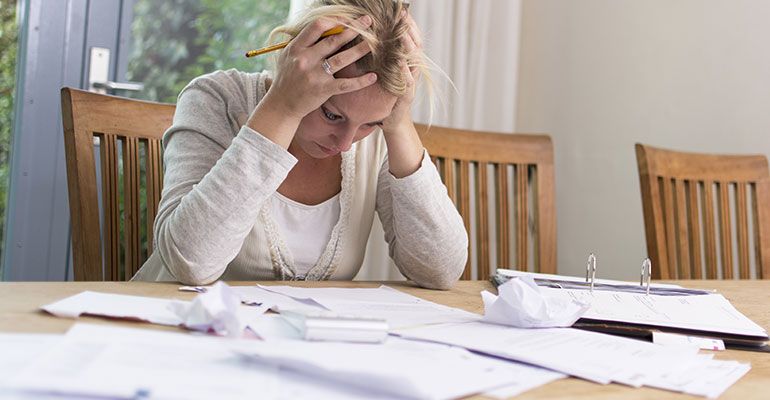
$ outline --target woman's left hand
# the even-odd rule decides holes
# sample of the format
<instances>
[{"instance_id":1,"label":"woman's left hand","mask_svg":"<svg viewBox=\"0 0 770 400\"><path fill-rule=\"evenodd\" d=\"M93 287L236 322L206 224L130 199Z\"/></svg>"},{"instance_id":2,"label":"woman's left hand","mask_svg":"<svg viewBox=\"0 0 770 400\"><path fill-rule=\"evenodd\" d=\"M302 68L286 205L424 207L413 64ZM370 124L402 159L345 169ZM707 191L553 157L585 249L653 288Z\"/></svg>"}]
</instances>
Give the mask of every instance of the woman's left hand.
<instances>
[{"instance_id":1,"label":"woman's left hand","mask_svg":"<svg viewBox=\"0 0 770 400\"><path fill-rule=\"evenodd\" d=\"M407 59L403 60L402 67L406 83L406 92L398 98L390 115L383 121L382 129L388 148L390 171L396 178L401 178L409 175L417 170L422 162L423 154L423 146L415 129L411 117L411 106L414 99L420 76L420 66L409 66L409 61L421 61L423 49L422 35L413 18L404 10L403 17L408 25L408 30L402 35L401 39L409 55Z\"/></svg>"},{"instance_id":2,"label":"woman's left hand","mask_svg":"<svg viewBox=\"0 0 770 400\"><path fill-rule=\"evenodd\" d=\"M401 38L403 44L409 55L408 59L402 61L402 69L406 83L406 92L401 96L397 100L390 116L383 121L383 131L386 132L391 128L398 128L412 124L411 117L411 105L415 97L416 90L420 75L420 68L414 66L410 67L409 62L420 60L422 59L423 49L422 35L411 15L404 10L404 18L409 28Z\"/></svg>"}]
</instances>

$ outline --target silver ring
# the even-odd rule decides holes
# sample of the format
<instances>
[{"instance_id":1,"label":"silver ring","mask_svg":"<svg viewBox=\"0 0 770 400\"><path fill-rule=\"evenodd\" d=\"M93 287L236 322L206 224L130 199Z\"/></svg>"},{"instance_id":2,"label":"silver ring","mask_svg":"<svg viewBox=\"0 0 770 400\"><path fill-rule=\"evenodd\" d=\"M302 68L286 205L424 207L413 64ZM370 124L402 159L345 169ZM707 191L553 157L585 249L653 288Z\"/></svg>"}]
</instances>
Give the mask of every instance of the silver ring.
<instances>
[{"instance_id":1,"label":"silver ring","mask_svg":"<svg viewBox=\"0 0 770 400\"><path fill-rule=\"evenodd\" d=\"M333 75L330 64L328 63L328 59L323 59L321 65L327 74L332 75Z\"/></svg>"}]
</instances>

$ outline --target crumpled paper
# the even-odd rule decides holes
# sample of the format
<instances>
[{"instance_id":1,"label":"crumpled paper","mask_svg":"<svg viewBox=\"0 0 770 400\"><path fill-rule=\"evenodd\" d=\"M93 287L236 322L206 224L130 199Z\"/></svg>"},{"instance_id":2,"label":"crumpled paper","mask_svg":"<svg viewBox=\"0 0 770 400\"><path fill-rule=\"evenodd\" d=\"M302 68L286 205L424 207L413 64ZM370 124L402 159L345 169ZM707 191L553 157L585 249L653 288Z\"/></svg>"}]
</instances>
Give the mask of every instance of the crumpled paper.
<instances>
[{"instance_id":1,"label":"crumpled paper","mask_svg":"<svg viewBox=\"0 0 770 400\"><path fill-rule=\"evenodd\" d=\"M183 325L190 329L203 332L213 332L220 335L226 335L232 337L242 337L247 324L242 319L239 312L241 301L240 296L231 289L226 283L219 281L202 293L196 296L192 302L175 302L169 305L170 309L183 320Z\"/></svg>"},{"instance_id":2,"label":"crumpled paper","mask_svg":"<svg viewBox=\"0 0 770 400\"><path fill-rule=\"evenodd\" d=\"M485 314L481 321L484 322L521 328L569 327L590 308L590 303L584 303L573 300L568 301L564 299L549 297L543 295L532 277L525 276L512 279L498 287L499 297L487 291L481 292L485 310Z\"/></svg>"}]
</instances>

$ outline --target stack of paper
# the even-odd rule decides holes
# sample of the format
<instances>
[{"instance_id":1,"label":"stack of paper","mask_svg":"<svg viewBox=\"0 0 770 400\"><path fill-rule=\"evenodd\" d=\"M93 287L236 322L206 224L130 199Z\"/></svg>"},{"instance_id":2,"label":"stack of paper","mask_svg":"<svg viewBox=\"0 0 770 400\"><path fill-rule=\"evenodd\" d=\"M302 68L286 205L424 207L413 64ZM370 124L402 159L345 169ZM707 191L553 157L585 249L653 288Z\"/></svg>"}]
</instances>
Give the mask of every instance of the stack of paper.
<instances>
[{"instance_id":1,"label":"stack of paper","mask_svg":"<svg viewBox=\"0 0 770 400\"><path fill-rule=\"evenodd\" d=\"M736 309L720 294L715 294L696 296L665 296L649 295L621 292L599 291L591 292L583 290L540 288L546 297L590 303L590 307L582 317L586 319L673 328L704 334L720 336L733 335L762 342L768 339L767 332Z\"/></svg>"},{"instance_id":2,"label":"stack of paper","mask_svg":"<svg viewBox=\"0 0 770 400\"><path fill-rule=\"evenodd\" d=\"M546 383L565 375L537 368L473 354L465 350L437 344L406 341L395 338L379 345L292 341L263 342L83 324L76 324L64 337L19 371L9 372L0 383L0 393L15 393L20 395L57 393L64 395L132 398L205 399L304 399L358 399L362 398L389 399L407 397L421 399L450 399L477 393L488 389L532 386L532 382Z\"/></svg>"},{"instance_id":3,"label":"stack of paper","mask_svg":"<svg viewBox=\"0 0 770 400\"><path fill-rule=\"evenodd\" d=\"M646 342L570 328L524 329L475 322L443 325L411 329L402 332L402 337L445 343L488 354L540 366L603 384L615 382L635 387L647 386L712 397L719 395L750 369L748 364L713 360L696 354L698 349L666 347ZM709 392L695 391L694 387L708 387ZM708 371L714 374L702 375L697 371Z\"/></svg>"}]
</instances>

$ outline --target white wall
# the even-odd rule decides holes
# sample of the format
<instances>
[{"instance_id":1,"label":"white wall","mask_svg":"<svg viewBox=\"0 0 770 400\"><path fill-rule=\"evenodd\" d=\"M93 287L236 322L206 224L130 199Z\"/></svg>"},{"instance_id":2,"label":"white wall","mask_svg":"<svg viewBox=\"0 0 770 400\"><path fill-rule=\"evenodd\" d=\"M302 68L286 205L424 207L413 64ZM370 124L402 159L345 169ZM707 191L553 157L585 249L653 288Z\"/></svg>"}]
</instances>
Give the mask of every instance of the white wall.
<instances>
[{"instance_id":1,"label":"white wall","mask_svg":"<svg viewBox=\"0 0 770 400\"><path fill-rule=\"evenodd\" d=\"M676 149L704 152L770 154L770 2L761 0L522 0L516 128L517 132L545 132L552 136L555 146L559 273L582 275L588 252L597 252L599 277L636 279L646 251L637 167L633 145L637 142Z\"/></svg>"}]
</instances>

